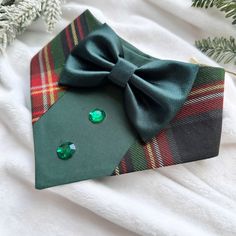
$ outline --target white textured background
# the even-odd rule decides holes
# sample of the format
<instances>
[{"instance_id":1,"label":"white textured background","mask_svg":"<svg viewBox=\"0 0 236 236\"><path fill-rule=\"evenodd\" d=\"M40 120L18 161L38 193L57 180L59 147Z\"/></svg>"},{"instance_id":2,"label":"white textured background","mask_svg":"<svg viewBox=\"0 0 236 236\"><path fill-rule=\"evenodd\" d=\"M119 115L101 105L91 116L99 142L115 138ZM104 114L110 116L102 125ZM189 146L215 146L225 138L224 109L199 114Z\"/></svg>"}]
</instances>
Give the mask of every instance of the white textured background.
<instances>
[{"instance_id":1,"label":"white textured background","mask_svg":"<svg viewBox=\"0 0 236 236\"><path fill-rule=\"evenodd\" d=\"M112 236L151 235L164 236L168 235L183 236L211 236L215 235L224 236L236 236L236 230L236 79L232 79L227 75L226 82L222 142L219 157L202 161L125 175L117 177L109 177L61 186L39 191L34 189L34 159L30 108L29 67L32 56L72 20L88 8L102 21L106 21L124 38L145 52L157 57L189 61L189 57L195 57L202 63L217 65L192 46L195 39L201 38L209 35L235 35L235 28L220 14L213 10L207 12L191 8L191 0L145 0L75 0L66 2L63 8L63 19L58 25L53 35L46 33L45 28L41 20L36 21L25 34L17 39L12 46L8 48L6 57L0 57L0 236L7 236L21 235L28 236L59 236L88 236ZM233 66L228 67L233 70Z\"/></svg>"}]
</instances>

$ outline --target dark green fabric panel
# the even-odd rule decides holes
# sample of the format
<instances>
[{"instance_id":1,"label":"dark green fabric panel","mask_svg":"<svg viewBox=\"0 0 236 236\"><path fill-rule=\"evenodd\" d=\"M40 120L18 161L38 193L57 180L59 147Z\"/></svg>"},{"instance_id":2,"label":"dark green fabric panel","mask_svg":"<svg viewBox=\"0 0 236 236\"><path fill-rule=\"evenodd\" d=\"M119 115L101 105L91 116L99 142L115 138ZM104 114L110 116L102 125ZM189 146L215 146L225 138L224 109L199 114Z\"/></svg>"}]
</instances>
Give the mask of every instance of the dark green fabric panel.
<instances>
[{"instance_id":1,"label":"dark green fabric panel","mask_svg":"<svg viewBox=\"0 0 236 236\"><path fill-rule=\"evenodd\" d=\"M36 188L40 189L52 186L88 179L111 175L115 167L119 164L120 160L125 154L130 146L135 142L135 134L131 129L127 121L122 104L122 95L119 89L109 86L99 90L79 91L77 90L67 91L63 97L34 125L34 132L36 164ZM56 148L62 143L68 141L73 142L77 148L76 152L72 158L68 160L62 160L57 157ZM88 119L88 113L95 108L99 108L105 110L107 117L101 124L92 124Z\"/></svg>"},{"instance_id":2,"label":"dark green fabric panel","mask_svg":"<svg viewBox=\"0 0 236 236\"><path fill-rule=\"evenodd\" d=\"M94 30L100 26L101 25L103 24L95 18L89 10L86 10L83 14L85 18L85 20L87 23L88 31L90 32Z\"/></svg>"},{"instance_id":3,"label":"dark green fabric panel","mask_svg":"<svg viewBox=\"0 0 236 236\"><path fill-rule=\"evenodd\" d=\"M61 65L63 65L65 61L65 57L64 55L63 48L61 46L61 39L59 35L54 38L53 43L50 44L52 57L58 59L54 60L54 68L56 72L60 73L61 69L62 69Z\"/></svg>"},{"instance_id":4,"label":"dark green fabric panel","mask_svg":"<svg viewBox=\"0 0 236 236\"><path fill-rule=\"evenodd\" d=\"M217 67L204 66L200 66L199 72L198 73L197 78L194 84L194 86L201 86L203 84L218 82L219 80L219 78L224 78L225 72L225 70L223 68Z\"/></svg>"},{"instance_id":5,"label":"dark green fabric panel","mask_svg":"<svg viewBox=\"0 0 236 236\"><path fill-rule=\"evenodd\" d=\"M143 168L147 169L148 167L146 163L145 155L143 147L140 144L140 142L137 142L135 143L130 147L129 152L131 156L132 161L134 159L137 161L133 162L132 163L135 171L137 171L142 170Z\"/></svg>"}]
</instances>

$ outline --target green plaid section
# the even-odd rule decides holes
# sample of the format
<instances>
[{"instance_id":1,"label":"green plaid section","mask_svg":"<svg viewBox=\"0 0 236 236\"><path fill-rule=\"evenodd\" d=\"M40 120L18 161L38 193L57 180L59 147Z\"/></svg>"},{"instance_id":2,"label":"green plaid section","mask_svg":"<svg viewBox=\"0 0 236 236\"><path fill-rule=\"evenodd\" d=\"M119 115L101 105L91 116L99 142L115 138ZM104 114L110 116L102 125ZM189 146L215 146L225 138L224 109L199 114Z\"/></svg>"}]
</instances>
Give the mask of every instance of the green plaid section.
<instances>
[{"instance_id":1,"label":"green plaid section","mask_svg":"<svg viewBox=\"0 0 236 236\"><path fill-rule=\"evenodd\" d=\"M65 61L70 52L74 46L78 44L80 40L84 38L88 33L96 28L100 23L92 15L89 11L85 11L82 15L78 17L59 34L38 53L34 56L31 62L31 90L32 112L32 123L36 122L43 114L47 112L50 108L64 93L66 89L62 87L58 86L59 76L63 67Z\"/></svg>"}]
</instances>

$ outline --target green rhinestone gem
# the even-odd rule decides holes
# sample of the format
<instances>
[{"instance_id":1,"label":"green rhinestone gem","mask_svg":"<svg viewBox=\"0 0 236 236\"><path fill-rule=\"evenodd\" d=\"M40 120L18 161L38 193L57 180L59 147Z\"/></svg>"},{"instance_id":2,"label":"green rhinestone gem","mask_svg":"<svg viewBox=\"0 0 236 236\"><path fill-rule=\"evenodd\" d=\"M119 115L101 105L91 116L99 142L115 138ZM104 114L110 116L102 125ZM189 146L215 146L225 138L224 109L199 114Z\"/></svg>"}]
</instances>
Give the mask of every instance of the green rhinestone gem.
<instances>
[{"instance_id":1,"label":"green rhinestone gem","mask_svg":"<svg viewBox=\"0 0 236 236\"><path fill-rule=\"evenodd\" d=\"M92 123L97 124L95 123L100 123L105 119L106 115L106 114L103 110L99 109L95 108L97 109L95 109L89 113L89 119Z\"/></svg>"},{"instance_id":2,"label":"green rhinestone gem","mask_svg":"<svg viewBox=\"0 0 236 236\"><path fill-rule=\"evenodd\" d=\"M65 160L66 160L72 157L76 150L76 148L74 144L70 142L66 142L62 144L56 149L58 158Z\"/></svg>"}]
</instances>

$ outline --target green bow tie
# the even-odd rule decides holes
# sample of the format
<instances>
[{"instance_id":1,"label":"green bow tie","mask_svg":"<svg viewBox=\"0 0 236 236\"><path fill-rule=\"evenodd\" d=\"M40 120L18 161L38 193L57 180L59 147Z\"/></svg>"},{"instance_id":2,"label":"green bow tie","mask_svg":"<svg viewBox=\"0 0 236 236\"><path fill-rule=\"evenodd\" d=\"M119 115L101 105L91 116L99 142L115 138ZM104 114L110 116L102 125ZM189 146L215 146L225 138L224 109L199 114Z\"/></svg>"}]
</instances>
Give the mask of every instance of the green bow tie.
<instances>
[{"instance_id":1,"label":"green bow tie","mask_svg":"<svg viewBox=\"0 0 236 236\"><path fill-rule=\"evenodd\" d=\"M59 83L66 86L83 88L84 87L95 87L106 84L110 81L123 89L125 110L130 122L143 141L147 141L152 138L172 120L183 105L192 87L197 75L198 69L198 65L174 61L151 58L147 61L138 62L136 57L140 56L133 50L127 50L126 46L122 44L122 41L108 25L104 24L96 30L91 33L74 48L66 61L65 66L61 74Z\"/></svg>"}]
</instances>

